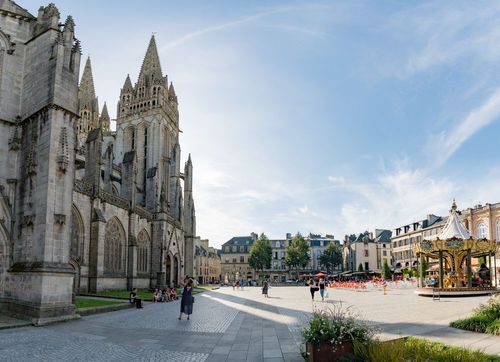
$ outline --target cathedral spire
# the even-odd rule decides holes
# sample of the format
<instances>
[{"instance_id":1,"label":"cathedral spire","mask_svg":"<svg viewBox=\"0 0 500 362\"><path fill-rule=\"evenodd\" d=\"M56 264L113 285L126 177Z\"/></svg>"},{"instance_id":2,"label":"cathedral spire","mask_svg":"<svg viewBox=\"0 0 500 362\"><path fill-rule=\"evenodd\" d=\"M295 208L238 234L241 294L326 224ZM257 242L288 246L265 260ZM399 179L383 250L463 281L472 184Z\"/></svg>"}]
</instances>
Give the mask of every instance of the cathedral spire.
<instances>
[{"instance_id":1,"label":"cathedral spire","mask_svg":"<svg viewBox=\"0 0 500 362\"><path fill-rule=\"evenodd\" d=\"M110 130L110 119L106 103L105 101L104 104L101 114L100 119L100 126L102 130L102 132L109 132Z\"/></svg>"},{"instance_id":2,"label":"cathedral spire","mask_svg":"<svg viewBox=\"0 0 500 362\"><path fill-rule=\"evenodd\" d=\"M128 73L126 79L122 88L122 92L124 92L126 93L133 90L133 87L130 79L130 75Z\"/></svg>"},{"instance_id":3,"label":"cathedral spire","mask_svg":"<svg viewBox=\"0 0 500 362\"><path fill-rule=\"evenodd\" d=\"M84 69L82 77L80 82L79 91L80 98L87 97L91 99L95 98L95 90L92 71L90 56L87 59Z\"/></svg>"},{"instance_id":4,"label":"cathedral spire","mask_svg":"<svg viewBox=\"0 0 500 362\"><path fill-rule=\"evenodd\" d=\"M159 58L155 38L153 34L149 43L143 63L141 69L138 80L138 85L143 85L150 86L152 83L152 81L163 81L160 62Z\"/></svg>"}]
</instances>

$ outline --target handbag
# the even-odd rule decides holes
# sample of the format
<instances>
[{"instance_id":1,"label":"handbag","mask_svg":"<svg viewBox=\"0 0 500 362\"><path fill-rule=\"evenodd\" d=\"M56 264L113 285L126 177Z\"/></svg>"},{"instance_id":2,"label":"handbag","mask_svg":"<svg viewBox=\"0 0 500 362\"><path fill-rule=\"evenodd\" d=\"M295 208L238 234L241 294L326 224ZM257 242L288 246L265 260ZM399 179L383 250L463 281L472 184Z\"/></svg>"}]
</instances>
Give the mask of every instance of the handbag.
<instances>
[{"instance_id":1,"label":"handbag","mask_svg":"<svg viewBox=\"0 0 500 362\"><path fill-rule=\"evenodd\" d=\"M195 299L193 295L192 297L192 303L196 302L195 301Z\"/></svg>"}]
</instances>

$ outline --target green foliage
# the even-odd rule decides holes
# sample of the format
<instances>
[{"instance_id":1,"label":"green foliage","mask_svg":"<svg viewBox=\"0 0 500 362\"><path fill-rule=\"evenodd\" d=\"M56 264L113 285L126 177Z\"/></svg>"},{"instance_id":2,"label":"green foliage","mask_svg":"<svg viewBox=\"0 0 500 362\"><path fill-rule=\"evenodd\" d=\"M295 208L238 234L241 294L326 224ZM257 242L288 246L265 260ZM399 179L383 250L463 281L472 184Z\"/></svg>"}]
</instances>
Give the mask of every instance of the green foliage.
<instances>
[{"instance_id":1,"label":"green foliage","mask_svg":"<svg viewBox=\"0 0 500 362\"><path fill-rule=\"evenodd\" d=\"M423 286L426 275L426 271L428 267L427 260L425 256L422 255L420 256L419 271L421 282L421 286L422 284Z\"/></svg>"},{"instance_id":2,"label":"green foliage","mask_svg":"<svg viewBox=\"0 0 500 362\"><path fill-rule=\"evenodd\" d=\"M403 361L422 362L426 361L443 362L455 361L466 362L479 362L500 361L500 357L487 355L479 351L456 347L453 347L423 339L410 337L405 339L400 339L388 342L370 341L366 343L360 343L355 341L354 346L356 358L360 361L373 362L377 362L381 361L388 362L398 362Z\"/></svg>"},{"instance_id":3,"label":"green foliage","mask_svg":"<svg viewBox=\"0 0 500 362\"><path fill-rule=\"evenodd\" d=\"M309 245L299 232L297 233L292 240L291 244L285 248L285 264L291 268L296 268L298 275L298 269L306 267L310 259L309 254Z\"/></svg>"},{"instance_id":4,"label":"green foliage","mask_svg":"<svg viewBox=\"0 0 500 362\"><path fill-rule=\"evenodd\" d=\"M364 266L360 263L358 267L358 271L361 272L365 271L364 270L363 267Z\"/></svg>"},{"instance_id":5,"label":"green foliage","mask_svg":"<svg viewBox=\"0 0 500 362\"><path fill-rule=\"evenodd\" d=\"M390 268L387 262L387 260L385 260L383 265L381 274L384 279L391 279L392 275Z\"/></svg>"},{"instance_id":6,"label":"green foliage","mask_svg":"<svg viewBox=\"0 0 500 362\"><path fill-rule=\"evenodd\" d=\"M328 274L330 274L335 267L342 264L342 250L340 245L330 242L323 252L320 256L319 260L321 265L326 268Z\"/></svg>"},{"instance_id":7,"label":"green foliage","mask_svg":"<svg viewBox=\"0 0 500 362\"><path fill-rule=\"evenodd\" d=\"M374 333L373 329L356 318L357 316L353 314L349 308L345 308L341 305L336 305L327 310L320 310L314 312L308 325L303 331L304 342L314 345L319 345L323 343L331 344L333 349L340 345L345 341L353 341L366 342L373 338Z\"/></svg>"},{"instance_id":8,"label":"green foliage","mask_svg":"<svg viewBox=\"0 0 500 362\"><path fill-rule=\"evenodd\" d=\"M500 335L500 296L489 298L489 301L485 304L480 305L472 316L467 318L454 321L450 323L450 326L461 329L496 335Z\"/></svg>"},{"instance_id":9,"label":"green foliage","mask_svg":"<svg viewBox=\"0 0 500 362\"><path fill-rule=\"evenodd\" d=\"M106 306L110 305L123 304L123 301L104 300L82 297L76 297L75 303L75 307L78 309L94 307Z\"/></svg>"},{"instance_id":10,"label":"green foliage","mask_svg":"<svg viewBox=\"0 0 500 362\"><path fill-rule=\"evenodd\" d=\"M272 247L270 242L266 235L262 233L257 241L253 244L249 254L249 265L253 268L258 271L262 271L271 267L272 253Z\"/></svg>"}]
</instances>

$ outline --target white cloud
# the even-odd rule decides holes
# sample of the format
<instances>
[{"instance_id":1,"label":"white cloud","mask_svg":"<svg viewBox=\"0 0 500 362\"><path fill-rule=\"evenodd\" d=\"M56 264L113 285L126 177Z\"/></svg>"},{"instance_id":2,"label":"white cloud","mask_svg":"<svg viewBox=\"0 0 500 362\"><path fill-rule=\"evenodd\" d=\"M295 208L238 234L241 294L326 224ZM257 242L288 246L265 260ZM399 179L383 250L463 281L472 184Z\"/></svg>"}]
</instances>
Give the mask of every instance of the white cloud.
<instances>
[{"instance_id":1,"label":"white cloud","mask_svg":"<svg viewBox=\"0 0 500 362\"><path fill-rule=\"evenodd\" d=\"M344 177L340 176L329 176L328 179L333 185L341 185L345 184L345 180Z\"/></svg>"},{"instance_id":2,"label":"white cloud","mask_svg":"<svg viewBox=\"0 0 500 362\"><path fill-rule=\"evenodd\" d=\"M500 88L497 88L483 104L477 108L470 111L468 115L453 128L447 132L442 132L437 136L431 137L429 141L429 147L433 157L435 157L437 166L441 166L470 138L476 133L498 119L500 115Z\"/></svg>"}]
</instances>

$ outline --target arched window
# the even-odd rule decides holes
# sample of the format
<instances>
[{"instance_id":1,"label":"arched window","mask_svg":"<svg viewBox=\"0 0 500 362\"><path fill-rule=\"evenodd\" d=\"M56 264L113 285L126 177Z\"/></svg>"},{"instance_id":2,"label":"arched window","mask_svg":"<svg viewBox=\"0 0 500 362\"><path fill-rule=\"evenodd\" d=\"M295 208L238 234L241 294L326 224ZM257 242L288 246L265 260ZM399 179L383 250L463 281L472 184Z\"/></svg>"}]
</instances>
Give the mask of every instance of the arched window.
<instances>
[{"instance_id":1,"label":"arched window","mask_svg":"<svg viewBox=\"0 0 500 362\"><path fill-rule=\"evenodd\" d=\"M149 271L149 264L150 250L149 252L150 240L147 231L143 229L139 234L137 238L137 270L139 274L147 274Z\"/></svg>"},{"instance_id":2,"label":"arched window","mask_svg":"<svg viewBox=\"0 0 500 362\"><path fill-rule=\"evenodd\" d=\"M482 221L478 226L477 233L477 237L478 239L482 239L487 238L487 230L486 226Z\"/></svg>"},{"instance_id":3,"label":"arched window","mask_svg":"<svg viewBox=\"0 0 500 362\"><path fill-rule=\"evenodd\" d=\"M121 273L125 271L124 250L125 235L121 224L115 217L107 223L105 231L104 256L104 271L110 273Z\"/></svg>"},{"instance_id":4,"label":"arched window","mask_svg":"<svg viewBox=\"0 0 500 362\"><path fill-rule=\"evenodd\" d=\"M84 248L84 228L82 219L77 209L73 206L72 211L71 239L70 254L69 256L83 264Z\"/></svg>"},{"instance_id":5,"label":"arched window","mask_svg":"<svg viewBox=\"0 0 500 362\"><path fill-rule=\"evenodd\" d=\"M498 220L496 224L496 240L499 241L500 241L500 220Z\"/></svg>"}]
</instances>

